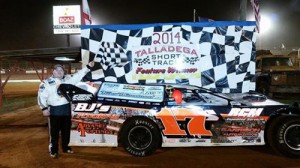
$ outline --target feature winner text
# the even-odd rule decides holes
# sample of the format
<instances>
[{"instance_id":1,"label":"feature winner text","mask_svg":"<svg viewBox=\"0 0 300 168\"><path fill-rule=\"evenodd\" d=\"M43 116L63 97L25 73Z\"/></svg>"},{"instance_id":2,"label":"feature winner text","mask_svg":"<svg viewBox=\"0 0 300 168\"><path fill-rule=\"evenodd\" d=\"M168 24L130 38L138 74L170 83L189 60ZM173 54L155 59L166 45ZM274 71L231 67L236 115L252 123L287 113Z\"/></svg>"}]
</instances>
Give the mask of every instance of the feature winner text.
<instances>
[{"instance_id":1,"label":"feature winner text","mask_svg":"<svg viewBox=\"0 0 300 168\"><path fill-rule=\"evenodd\" d=\"M166 69L153 69L155 68L148 69L144 69L140 67L138 67L136 71L136 74L140 73L143 74L155 74L164 73L162 74L166 73L170 74L175 73L193 73L197 71L197 68L189 68L177 70L177 69L172 67L168 67L167 71Z\"/></svg>"}]
</instances>

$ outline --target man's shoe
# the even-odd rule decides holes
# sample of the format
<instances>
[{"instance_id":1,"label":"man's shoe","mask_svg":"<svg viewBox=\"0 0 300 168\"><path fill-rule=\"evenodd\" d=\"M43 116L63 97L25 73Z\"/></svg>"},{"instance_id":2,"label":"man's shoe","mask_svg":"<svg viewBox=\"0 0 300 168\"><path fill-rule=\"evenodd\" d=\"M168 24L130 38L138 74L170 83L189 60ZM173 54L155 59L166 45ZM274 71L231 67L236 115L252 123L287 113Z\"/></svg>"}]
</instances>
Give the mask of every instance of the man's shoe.
<instances>
[{"instance_id":1,"label":"man's shoe","mask_svg":"<svg viewBox=\"0 0 300 168\"><path fill-rule=\"evenodd\" d=\"M50 157L54 159L57 159L58 158L58 154L56 153L50 153Z\"/></svg>"},{"instance_id":2,"label":"man's shoe","mask_svg":"<svg viewBox=\"0 0 300 168\"><path fill-rule=\"evenodd\" d=\"M74 151L70 149L66 151L62 151L65 153L72 154L74 153Z\"/></svg>"}]
</instances>

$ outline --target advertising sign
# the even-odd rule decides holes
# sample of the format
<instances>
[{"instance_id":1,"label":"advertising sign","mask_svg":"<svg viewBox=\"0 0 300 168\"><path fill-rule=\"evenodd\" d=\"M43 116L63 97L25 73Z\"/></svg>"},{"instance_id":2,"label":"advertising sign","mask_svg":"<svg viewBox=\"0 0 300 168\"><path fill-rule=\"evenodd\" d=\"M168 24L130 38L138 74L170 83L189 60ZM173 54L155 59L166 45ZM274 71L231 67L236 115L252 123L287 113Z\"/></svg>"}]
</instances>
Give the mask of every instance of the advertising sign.
<instances>
[{"instance_id":1,"label":"advertising sign","mask_svg":"<svg viewBox=\"0 0 300 168\"><path fill-rule=\"evenodd\" d=\"M80 10L80 5L70 5L68 6L53 6L53 26L54 34L79 34L80 32L81 19Z\"/></svg>"}]
</instances>

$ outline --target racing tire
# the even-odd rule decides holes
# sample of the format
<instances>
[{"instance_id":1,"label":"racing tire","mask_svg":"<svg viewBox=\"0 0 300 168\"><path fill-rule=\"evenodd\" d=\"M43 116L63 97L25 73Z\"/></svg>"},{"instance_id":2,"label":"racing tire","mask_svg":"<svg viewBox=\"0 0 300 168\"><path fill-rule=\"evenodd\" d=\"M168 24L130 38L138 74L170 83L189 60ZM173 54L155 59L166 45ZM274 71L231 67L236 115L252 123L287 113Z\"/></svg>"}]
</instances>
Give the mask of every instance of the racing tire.
<instances>
[{"instance_id":1,"label":"racing tire","mask_svg":"<svg viewBox=\"0 0 300 168\"><path fill-rule=\"evenodd\" d=\"M286 156L293 158L300 158L300 118L285 118L279 117L274 120L271 124L268 130L268 137L269 145L276 151Z\"/></svg>"},{"instance_id":2,"label":"racing tire","mask_svg":"<svg viewBox=\"0 0 300 168\"><path fill-rule=\"evenodd\" d=\"M143 157L152 154L161 144L161 139L160 132L157 125L152 121L153 120L138 117L131 120L130 120L124 124L124 126L122 130L121 139L122 144L125 150L131 154L131 155Z\"/></svg>"}]
</instances>

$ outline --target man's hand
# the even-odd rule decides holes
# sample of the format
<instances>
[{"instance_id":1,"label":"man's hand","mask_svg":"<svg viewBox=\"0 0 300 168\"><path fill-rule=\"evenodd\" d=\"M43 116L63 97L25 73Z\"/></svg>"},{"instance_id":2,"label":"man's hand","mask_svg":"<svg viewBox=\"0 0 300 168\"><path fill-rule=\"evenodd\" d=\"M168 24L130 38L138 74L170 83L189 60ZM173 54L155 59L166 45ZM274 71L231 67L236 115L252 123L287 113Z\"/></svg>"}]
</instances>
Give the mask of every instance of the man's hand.
<instances>
[{"instance_id":1,"label":"man's hand","mask_svg":"<svg viewBox=\"0 0 300 168\"><path fill-rule=\"evenodd\" d=\"M94 65L94 61L92 61L87 64L91 67L95 66Z\"/></svg>"},{"instance_id":2,"label":"man's hand","mask_svg":"<svg viewBox=\"0 0 300 168\"><path fill-rule=\"evenodd\" d=\"M46 109L46 110L41 111L43 112L43 116L48 117L50 116L50 114L49 110Z\"/></svg>"}]
</instances>

